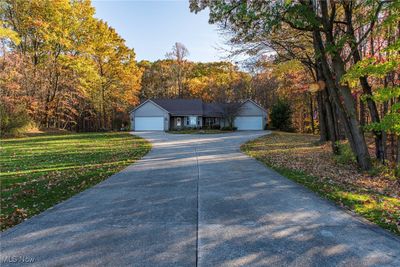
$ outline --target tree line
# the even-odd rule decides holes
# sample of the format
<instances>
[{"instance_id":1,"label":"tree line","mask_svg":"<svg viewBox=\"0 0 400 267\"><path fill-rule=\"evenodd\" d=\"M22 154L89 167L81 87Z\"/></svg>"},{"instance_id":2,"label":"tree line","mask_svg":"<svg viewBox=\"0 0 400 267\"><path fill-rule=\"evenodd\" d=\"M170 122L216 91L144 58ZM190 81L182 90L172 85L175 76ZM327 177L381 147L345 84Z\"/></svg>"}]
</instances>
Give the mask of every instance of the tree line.
<instances>
[{"instance_id":1,"label":"tree line","mask_svg":"<svg viewBox=\"0 0 400 267\"><path fill-rule=\"evenodd\" d=\"M243 50L254 54L272 50L277 53L279 61L299 61L315 83L314 90L317 102L321 140L332 140L333 151L337 150L336 145L342 131L348 141L361 169L366 170L371 168L371 158L365 136L366 133L372 133L374 137L375 157L384 162L388 151L387 146L387 138L398 139L394 157L400 162L399 127L400 123L399 108L400 89L399 84L400 40L399 1L363 0L330 1L322 0L260 1L214 1L190 0L191 11L198 12L206 8L210 9L210 23L217 23L231 38L231 43Z\"/></svg>"},{"instance_id":2,"label":"tree line","mask_svg":"<svg viewBox=\"0 0 400 267\"><path fill-rule=\"evenodd\" d=\"M88 0L58 0L54 1L40 0L5 0L0 3L0 91L1 135L23 130L32 126L43 128L58 128L76 131L96 131L129 128L129 119L128 112L146 98L200 98L206 101L215 101L224 102L250 98L257 99L266 106L267 97L261 94L262 89L249 73L240 70L234 64L226 62L197 63L188 60L189 51L182 43L175 43L164 59L153 62L146 61L136 62L134 50L127 47L125 42L117 32L105 22L94 17L95 10Z\"/></svg>"},{"instance_id":3,"label":"tree line","mask_svg":"<svg viewBox=\"0 0 400 267\"><path fill-rule=\"evenodd\" d=\"M141 70L136 64L134 51L126 46L125 42L112 27L105 22L94 17L94 9L89 1L80 1L58 0L54 1L34 0L30 1L18 0L5 0L0 3L0 34L1 40L0 69L2 133L6 132L32 122L41 127L53 127L83 131L110 129L119 125L121 121L126 120L126 109L138 103L138 92L140 88Z\"/></svg>"},{"instance_id":4,"label":"tree line","mask_svg":"<svg viewBox=\"0 0 400 267\"><path fill-rule=\"evenodd\" d=\"M252 95L250 88L251 77L248 73L238 70L238 67L229 62L198 63L185 60L181 62L173 59L165 59L152 62L142 61L137 64L142 67L143 72L140 96L142 99L153 98L199 98L205 101L232 101Z\"/></svg>"},{"instance_id":5,"label":"tree line","mask_svg":"<svg viewBox=\"0 0 400 267\"><path fill-rule=\"evenodd\" d=\"M189 50L182 44L176 42L163 60L136 62L134 50L127 47L120 35L105 22L94 17L94 9L88 0L31 0L5 0L0 3L0 62L1 132L5 133L31 123L43 127L55 127L78 131L93 131L119 129L129 123L128 111L146 98L200 98L205 101L233 102L251 98L267 108L287 102L292 112L292 128L299 132L319 133L322 141L331 141L333 152L338 153L338 141L347 139L361 169L371 169L371 157L368 140L373 139L374 157L380 161L400 161L399 73L400 27L399 17L400 5L398 1L365 0L341 1L310 0L272 1L214 1L190 0L190 7L193 12L210 9L210 22L217 24L229 39L230 44L236 49L233 54L247 53L256 59L246 66L246 72L229 62L200 63L188 61Z\"/></svg>"}]
</instances>

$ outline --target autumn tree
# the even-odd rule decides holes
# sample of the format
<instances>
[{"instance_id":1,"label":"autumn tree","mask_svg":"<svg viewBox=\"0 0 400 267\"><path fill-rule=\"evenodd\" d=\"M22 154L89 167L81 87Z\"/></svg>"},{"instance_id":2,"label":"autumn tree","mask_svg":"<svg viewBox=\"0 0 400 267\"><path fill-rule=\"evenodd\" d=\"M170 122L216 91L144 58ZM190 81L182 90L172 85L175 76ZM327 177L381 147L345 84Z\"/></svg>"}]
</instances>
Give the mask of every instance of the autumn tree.
<instances>
[{"instance_id":1,"label":"autumn tree","mask_svg":"<svg viewBox=\"0 0 400 267\"><path fill-rule=\"evenodd\" d=\"M265 108L269 108L277 101L278 97L278 89L279 85L277 79L275 74L274 76L274 69L272 65L268 62L263 60L262 62L258 61L257 63L257 71L252 71L251 86L251 95L249 98L253 99L259 103Z\"/></svg>"},{"instance_id":2,"label":"autumn tree","mask_svg":"<svg viewBox=\"0 0 400 267\"><path fill-rule=\"evenodd\" d=\"M370 94L364 94L361 101L365 102L369 102L373 101L375 105L381 105L383 109L380 120L371 119L371 123L365 127L371 130L384 133L384 136L389 135L397 140L397 145L392 144L393 150L392 157L396 164L396 168L399 169L400 163L400 78L400 24L392 18L398 18L400 13L400 4L391 10L391 15L384 18L381 29L387 27L398 27L397 37L395 36L386 43L386 47L380 51L383 52L377 57L371 55L360 60L356 64L352 66L341 81L349 84L353 87L367 82L369 87L369 81L362 78L369 77L372 83L379 84L375 91ZM397 170L397 176L400 177L400 172ZM397 13L397 17L393 15Z\"/></svg>"},{"instance_id":3,"label":"autumn tree","mask_svg":"<svg viewBox=\"0 0 400 267\"><path fill-rule=\"evenodd\" d=\"M154 98L174 98L178 97L176 86L176 82L175 78L173 71L173 66L174 62L168 58L164 60L158 60L154 62L144 61L139 62L139 66L143 72L141 83L140 97L143 99Z\"/></svg>"},{"instance_id":4,"label":"autumn tree","mask_svg":"<svg viewBox=\"0 0 400 267\"><path fill-rule=\"evenodd\" d=\"M249 90L251 79L250 75L239 70L238 67L229 62L214 62L210 63L197 63L192 66L192 69L188 77L188 87L190 95L194 97L201 98L206 101L211 102L211 101L224 102L231 102L250 98L250 94Z\"/></svg>"},{"instance_id":5,"label":"autumn tree","mask_svg":"<svg viewBox=\"0 0 400 267\"><path fill-rule=\"evenodd\" d=\"M89 1L71 1L65 0L49 1L39 0L31 1L7 0L0 3L0 15L2 26L0 34L5 48L1 64L5 71L2 75L1 86L4 90L1 96L8 96L5 100L9 103L16 101L23 105L32 121L42 127L56 127L83 131L87 130L110 129L114 115L119 112L125 112L139 101L137 97L140 84L141 71L136 65L134 52L126 46L124 40L110 27L102 21L94 18L94 9ZM4 41L5 32L10 40L17 38L19 42ZM10 36L10 31L16 34Z\"/></svg>"},{"instance_id":6,"label":"autumn tree","mask_svg":"<svg viewBox=\"0 0 400 267\"><path fill-rule=\"evenodd\" d=\"M286 27L312 36L312 44L314 51L315 62L318 70L325 81L330 100L337 110L348 140L361 168L365 170L371 168L371 162L362 128L357 116L356 104L349 86L340 82L342 78L346 73L348 65L358 61L356 51L363 40L368 37L375 25L380 13L389 10L391 1L371 1L367 3L362 1L343 1L339 2L318 0L292 1L256 1L252 2L242 1L224 1L212 2L191 0L191 10L197 12L207 7L210 7L210 22L229 25L230 29L237 36L245 41L252 38L261 32L269 40L270 34L277 30ZM360 36L354 36L353 31L358 22L366 29ZM362 86L364 93L368 94L366 86ZM364 17L359 16L362 9ZM371 115L375 111L370 108Z\"/></svg>"},{"instance_id":7,"label":"autumn tree","mask_svg":"<svg viewBox=\"0 0 400 267\"><path fill-rule=\"evenodd\" d=\"M285 99L293 108L293 114L292 118L294 126L301 132L316 133L316 122L314 119L316 98L314 93L310 91L310 85L314 82L313 78L304 66L303 64L296 60L289 60L291 61L277 62L273 65L273 74L277 81L278 85L277 94L281 99Z\"/></svg>"},{"instance_id":8,"label":"autumn tree","mask_svg":"<svg viewBox=\"0 0 400 267\"><path fill-rule=\"evenodd\" d=\"M185 80L182 86L183 90L181 93L186 98L199 98L208 102L217 101L221 102L241 100L254 97L251 92L251 77L249 74L239 70L236 66L228 62L219 62L201 63L186 61L187 68ZM143 61L138 64L143 71L141 83L141 91L140 95L142 99L155 98L176 98L180 95L175 91L176 86L174 73L175 71L174 61L169 59L152 62Z\"/></svg>"},{"instance_id":9,"label":"autumn tree","mask_svg":"<svg viewBox=\"0 0 400 267\"><path fill-rule=\"evenodd\" d=\"M176 42L172 48L171 52L166 53L166 57L169 59L173 60L172 70L177 84L178 94L177 92L178 97L182 97L184 92L184 85L189 64L186 64L186 59L189 54L188 50L182 43Z\"/></svg>"},{"instance_id":10,"label":"autumn tree","mask_svg":"<svg viewBox=\"0 0 400 267\"><path fill-rule=\"evenodd\" d=\"M117 33L104 22L100 20L96 22L94 37L95 38L92 47L92 56L95 62L99 78L98 89L93 96L98 104L100 128L106 129L111 127L110 120L116 112L125 110L139 102L135 96L139 89L141 73L134 60L135 56L133 51L125 46L124 41Z\"/></svg>"}]
</instances>

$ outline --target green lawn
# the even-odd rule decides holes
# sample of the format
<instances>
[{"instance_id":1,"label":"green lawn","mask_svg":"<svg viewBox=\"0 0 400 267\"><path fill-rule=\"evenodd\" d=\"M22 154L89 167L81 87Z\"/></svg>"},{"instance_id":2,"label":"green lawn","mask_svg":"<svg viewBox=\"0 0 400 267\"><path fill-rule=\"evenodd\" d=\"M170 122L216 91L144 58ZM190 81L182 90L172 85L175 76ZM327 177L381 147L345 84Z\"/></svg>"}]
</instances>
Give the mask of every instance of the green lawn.
<instances>
[{"instance_id":1,"label":"green lawn","mask_svg":"<svg viewBox=\"0 0 400 267\"><path fill-rule=\"evenodd\" d=\"M81 134L66 134L42 135L30 137L1 140L0 166L1 196L1 208L0 221L2 230L17 224L23 220L41 212L61 201L66 199L98 183L144 156L151 148L150 144L145 140L126 133L83 133Z\"/></svg>"},{"instance_id":2,"label":"green lawn","mask_svg":"<svg viewBox=\"0 0 400 267\"><path fill-rule=\"evenodd\" d=\"M317 136L302 134L276 132L271 135L259 138L242 145L241 149L247 154L255 158L286 177L302 185L324 197L331 200L340 206L356 213L390 231L400 235L400 229L397 224L400 220L400 200L397 182L381 174L358 173L355 166L350 163L344 165L337 162L330 151L330 144L319 144Z\"/></svg>"}]
</instances>

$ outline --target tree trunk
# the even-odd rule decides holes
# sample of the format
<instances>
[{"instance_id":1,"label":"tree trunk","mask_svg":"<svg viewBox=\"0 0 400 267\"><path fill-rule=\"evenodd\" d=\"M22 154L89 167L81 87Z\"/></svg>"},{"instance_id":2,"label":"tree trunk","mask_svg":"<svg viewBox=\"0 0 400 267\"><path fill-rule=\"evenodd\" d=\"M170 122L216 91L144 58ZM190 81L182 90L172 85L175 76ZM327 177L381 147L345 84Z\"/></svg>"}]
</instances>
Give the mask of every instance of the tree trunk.
<instances>
[{"instance_id":1,"label":"tree trunk","mask_svg":"<svg viewBox=\"0 0 400 267\"><path fill-rule=\"evenodd\" d=\"M338 108L345 130L347 139L348 139L353 152L355 154L359 167L363 170L367 170L371 168L371 162L364 136L356 116L354 102L350 91L348 87L342 86L339 82L344 73L344 65L339 55L337 54L333 56L332 61L333 68L335 72L335 79L334 79L325 55L325 51L321 35L319 31L315 30L313 34L314 42L317 54L319 54L321 62L323 74L327 83L329 94L334 103ZM344 101L342 106L341 97ZM328 42L332 42L332 40L328 40Z\"/></svg>"},{"instance_id":2,"label":"tree trunk","mask_svg":"<svg viewBox=\"0 0 400 267\"><path fill-rule=\"evenodd\" d=\"M366 97L367 105L369 109L371 118L372 123L379 123L380 119L377 107L375 101L372 100L372 89L368 82L367 78L368 77L364 76L360 78L360 82L363 89L363 93ZM384 143L383 138L384 140L384 132L382 131L374 131L375 139L375 152L377 159L378 159L382 162L384 162L385 156ZM358 50L356 48L356 51L354 55L354 61L357 62L362 59L359 56Z\"/></svg>"},{"instance_id":3,"label":"tree trunk","mask_svg":"<svg viewBox=\"0 0 400 267\"><path fill-rule=\"evenodd\" d=\"M351 135L353 143L353 150L355 153L360 167L364 170L369 170L371 167L371 162L368 150L363 132L361 127L357 119L356 109L354 104L354 100L350 90L347 86L342 86L340 83L341 77L345 74L344 65L340 55L336 54L332 59L333 67L335 71L336 85L339 89L339 94L343 97L343 101L345 110L345 114L347 115L347 122L343 121L343 122L348 124L347 126L349 130L349 135Z\"/></svg>"},{"instance_id":4,"label":"tree trunk","mask_svg":"<svg viewBox=\"0 0 400 267\"><path fill-rule=\"evenodd\" d=\"M310 100L309 110L311 126L312 134L315 134L314 116L313 97L312 94L310 94L310 97L309 102Z\"/></svg>"},{"instance_id":5,"label":"tree trunk","mask_svg":"<svg viewBox=\"0 0 400 267\"><path fill-rule=\"evenodd\" d=\"M400 167L399 164L400 166L400 137L398 134L397 137L397 148L396 161L397 167Z\"/></svg>"},{"instance_id":6,"label":"tree trunk","mask_svg":"<svg viewBox=\"0 0 400 267\"><path fill-rule=\"evenodd\" d=\"M334 114L334 108L333 108L330 100L329 99L329 95L327 90L326 89L323 93L324 100L327 120L327 122L329 133L329 138L331 142L332 150L333 154L339 154L339 148L338 143L339 139L338 124Z\"/></svg>"},{"instance_id":7,"label":"tree trunk","mask_svg":"<svg viewBox=\"0 0 400 267\"><path fill-rule=\"evenodd\" d=\"M103 87L102 90L102 111L101 109L102 116L102 120L103 130L107 128L107 123L106 110L104 102L105 102L105 93Z\"/></svg>"},{"instance_id":8,"label":"tree trunk","mask_svg":"<svg viewBox=\"0 0 400 267\"><path fill-rule=\"evenodd\" d=\"M319 125L320 141L323 142L330 140L328 131L327 112L325 109L323 96L321 91L320 90L317 94L317 101L318 113Z\"/></svg>"},{"instance_id":9,"label":"tree trunk","mask_svg":"<svg viewBox=\"0 0 400 267\"><path fill-rule=\"evenodd\" d=\"M365 108L365 106L364 101L360 100L360 124L363 126L367 125L366 124Z\"/></svg>"},{"instance_id":10,"label":"tree trunk","mask_svg":"<svg viewBox=\"0 0 400 267\"><path fill-rule=\"evenodd\" d=\"M370 111L371 119L373 123L379 123L380 119L377 107L375 102L372 98L372 89L368 82L367 76L363 76L359 78L361 86L363 90L363 94L366 98L367 105ZM352 20L352 11L349 5L345 4L344 6L345 16L347 23L347 32L350 37L351 35L351 52L353 56L354 64L361 61L361 55L356 45L357 41L354 30ZM378 160L384 161L384 153L385 155L384 148L383 137L384 133L381 131L374 131L375 139L375 153Z\"/></svg>"}]
</instances>

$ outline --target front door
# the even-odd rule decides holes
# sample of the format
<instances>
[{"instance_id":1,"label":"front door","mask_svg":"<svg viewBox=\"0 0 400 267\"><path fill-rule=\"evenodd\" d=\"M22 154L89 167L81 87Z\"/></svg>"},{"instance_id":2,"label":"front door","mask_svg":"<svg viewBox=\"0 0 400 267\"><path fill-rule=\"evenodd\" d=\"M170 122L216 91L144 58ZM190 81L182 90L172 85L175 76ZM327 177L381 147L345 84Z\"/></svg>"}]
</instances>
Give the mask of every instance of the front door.
<instances>
[{"instance_id":1,"label":"front door","mask_svg":"<svg viewBox=\"0 0 400 267\"><path fill-rule=\"evenodd\" d=\"M181 127L181 119L182 118L178 117L176 123L177 127Z\"/></svg>"}]
</instances>

